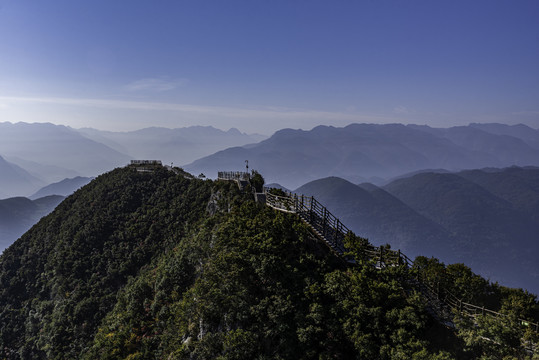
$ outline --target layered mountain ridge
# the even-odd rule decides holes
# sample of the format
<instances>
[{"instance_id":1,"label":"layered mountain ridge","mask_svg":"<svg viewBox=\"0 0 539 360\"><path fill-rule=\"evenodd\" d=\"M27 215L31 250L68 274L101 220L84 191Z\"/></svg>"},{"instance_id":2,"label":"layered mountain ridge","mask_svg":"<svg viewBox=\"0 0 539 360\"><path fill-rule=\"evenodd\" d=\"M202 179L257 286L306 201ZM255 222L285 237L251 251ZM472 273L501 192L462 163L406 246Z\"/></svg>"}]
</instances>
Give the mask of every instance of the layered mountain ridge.
<instances>
[{"instance_id":1,"label":"layered mountain ridge","mask_svg":"<svg viewBox=\"0 0 539 360\"><path fill-rule=\"evenodd\" d=\"M14 193L18 195L27 195L44 185L43 181L33 176L22 168L12 163L7 161L0 155L0 199L8 197Z\"/></svg>"},{"instance_id":2,"label":"layered mountain ridge","mask_svg":"<svg viewBox=\"0 0 539 360\"><path fill-rule=\"evenodd\" d=\"M419 170L441 168L454 171L487 167L495 167L539 165L539 147L534 139L538 136L539 131L521 125L516 129L510 126L481 126L475 125L447 128L432 128L425 126L394 124L381 125L375 124L352 124L342 128L327 126L319 126L309 131L286 129L278 131L270 138L252 146L230 148L200 159L186 166L185 169L194 173L203 173L213 178L219 170L229 170L238 169L246 159L257 169L268 176L268 181L278 183L288 188L296 188L310 181L331 176L338 176L354 183L371 182L382 184L393 177ZM523 126L528 132L522 131Z\"/></svg>"}]
</instances>

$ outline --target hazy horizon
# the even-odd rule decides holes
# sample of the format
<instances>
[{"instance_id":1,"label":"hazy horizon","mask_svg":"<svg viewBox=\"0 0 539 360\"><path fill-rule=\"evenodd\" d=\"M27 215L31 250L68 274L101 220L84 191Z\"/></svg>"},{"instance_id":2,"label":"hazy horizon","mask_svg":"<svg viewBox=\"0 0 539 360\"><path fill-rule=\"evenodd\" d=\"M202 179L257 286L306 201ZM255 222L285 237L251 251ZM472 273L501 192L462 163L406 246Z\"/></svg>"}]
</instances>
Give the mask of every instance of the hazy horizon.
<instances>
[{"instance_id":1,"label":"hazy horizon","mask_svg":"<svg viewBox=\"0 0 539 360\"><path fill-rule=\"evenodd\" d=\"M441 129L455 127L451 125L443 126L433 126L428 124L412 123L384 123L362 122L353 122L341 125L334 125L321 123L319 124L314 124L309 127L300 128L286 127L280 128L271 133L249 132L237 127L222 127L211 125L196 125L198 124L177 127L173 127L154 125L144 126L127 130L109 130L101 128L86 126L88 127L73 127L69 125L60 123L44 122L24 122L26 121L15 122L5 121L0 123L6 123L14 125L19 124L50 124L56 126L64 126L72 129L78 131L87 129L96 130L100 132L123 133L137 132L137 131L154 128L172 130L177 130L200 127L201 128L213 128L225 132L232 130L238 130L241 134L252 135L260 135L268 138L272 136L276 131L289 129L296 130L310 131L319 126L342 128L352 125L360 124L365 125L388 125L397 124L407 126L429 126L429 127ZM478 122L459 125L455 126L468 126L474 124L497 124L510 126L523 125L539 131L539 127L534 128L533 125L529 125L524 123L510 124L498 122L496 123L492 122L492 123L487 122L481 123Z\"/></svg>"}]
</instances>

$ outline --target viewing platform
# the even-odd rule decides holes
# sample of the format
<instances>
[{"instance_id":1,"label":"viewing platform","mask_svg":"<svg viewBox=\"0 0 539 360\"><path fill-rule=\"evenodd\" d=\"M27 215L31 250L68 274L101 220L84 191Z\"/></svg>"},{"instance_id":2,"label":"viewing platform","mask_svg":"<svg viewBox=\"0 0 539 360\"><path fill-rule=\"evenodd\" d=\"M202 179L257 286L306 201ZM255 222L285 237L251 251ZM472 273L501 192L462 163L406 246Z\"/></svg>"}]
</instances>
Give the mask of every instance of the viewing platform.
<instances>
[{"instance_id":1,"label":"viewing platform","mask_svg":"<svg viewBox=\"0 0 539 360\"><path fill-rule=\"evenodd\" d=\"M230 181L236 181L241 191L244 187L248 185L251 177L249 173L248 172L234 171L219 171L217 180Z\"/></svg>"},{"instance_id":2,"label":"viewing platform","mask_svg":"<svg viewBox=\"0 0 539 360\"><path fill-rule=\"evenodd\" d=\"M128 166L136 168L137 172L154 172L156 168L162 167L163 166L161 161L159 160L131 160L130 164Z\"/></svg>"},{"instance_id":3,"label":"viewing platform","mask_svg":"<svg viewBox=\"0 0 539 360\"><path fill-rule=\"evenodd\" d=\"M218 174L218 180L224 180L245 181L249 181L250 179L250 175L248 172L234 171L219 171Z\"/></svg>"}]
</instances>

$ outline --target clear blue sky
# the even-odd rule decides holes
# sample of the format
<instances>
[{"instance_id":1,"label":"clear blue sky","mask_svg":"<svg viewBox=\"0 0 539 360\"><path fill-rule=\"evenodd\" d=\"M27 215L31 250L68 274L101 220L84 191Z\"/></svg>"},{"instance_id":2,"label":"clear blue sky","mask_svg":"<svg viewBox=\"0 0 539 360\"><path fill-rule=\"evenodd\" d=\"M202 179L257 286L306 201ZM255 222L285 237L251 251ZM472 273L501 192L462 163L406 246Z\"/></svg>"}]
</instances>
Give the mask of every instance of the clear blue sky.
<instances>
[{"instance_id":1,"label":"clear blue sky","mask_svg":"<svg viewBox=\"0 0 539 360\"><path fill-rule=\"evenodd\" d=\"M398 1L232 0L165 1L113 0L0 0L0 121L50 122L72 126L116 130L135 129L150 126L180 127L199 124L268 134L282 127L309 129L320 124L341 126L353 122L385 123L392 122L425 124L441 127L479 122L524 123L539 129L539 1L453 0Z\"/></svg>"}]
</instances>

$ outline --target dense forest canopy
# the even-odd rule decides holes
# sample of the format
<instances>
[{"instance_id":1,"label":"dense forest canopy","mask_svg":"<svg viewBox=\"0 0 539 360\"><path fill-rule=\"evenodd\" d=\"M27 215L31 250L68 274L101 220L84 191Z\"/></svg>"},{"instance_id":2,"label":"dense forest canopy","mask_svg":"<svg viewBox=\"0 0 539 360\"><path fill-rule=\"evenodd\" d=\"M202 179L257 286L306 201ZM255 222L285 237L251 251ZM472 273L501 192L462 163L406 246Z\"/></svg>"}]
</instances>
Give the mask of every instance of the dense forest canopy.
<instances>
[{"instance_id":1,"label":"dense forest canopy","mask_svg":"<svg viewBox=\"0 0 539 360\"><path fill-rule=\"evenodd\" d=\"M539 307L535 295L487 282L462 264L446 266L435 259L419 258L413 270L397 267L378 270L367 260L350 267L314 238L307 225L294 215L278 212L253 201L250 189L240 192L235 183L197 179L180 170L157 169L152 173L140 173L128 167L104 174L68 198L3 253L0 262L0 357L10 359L304 359L495 359L532 358L520 346L521 338L536 336L518 324L519 317L539 321ZM508 314L501 323L479 318L479 324L455 317L456 329L440 323L432 316L426 301L414 286L413 278L419 269L466 300ZM361 259L360 251L366 240L349 233L346 244L354 257ZM258 189L262 180L258 173L255 185Z\"/></svg>"}]
</instances>

